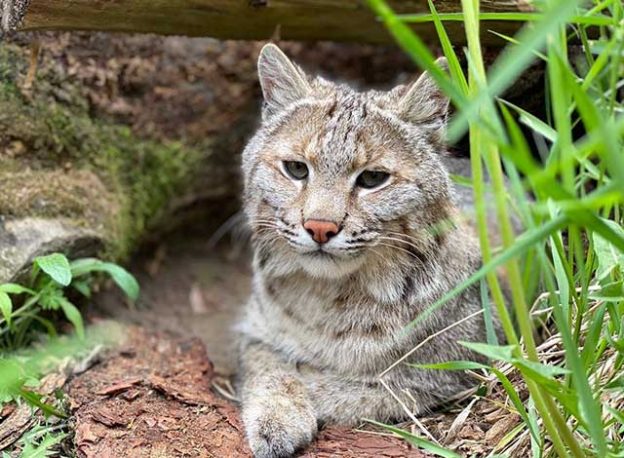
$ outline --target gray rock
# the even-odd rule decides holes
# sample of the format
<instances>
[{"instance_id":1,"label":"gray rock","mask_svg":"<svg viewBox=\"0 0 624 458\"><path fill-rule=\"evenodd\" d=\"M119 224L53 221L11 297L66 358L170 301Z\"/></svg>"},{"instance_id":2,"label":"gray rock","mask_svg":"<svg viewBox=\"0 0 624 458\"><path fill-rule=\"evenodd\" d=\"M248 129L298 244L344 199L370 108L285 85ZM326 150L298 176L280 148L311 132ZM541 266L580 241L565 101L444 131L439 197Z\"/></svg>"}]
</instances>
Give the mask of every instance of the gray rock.
<instances>
[{"instance_id":1,"label":"gray rock","mask_svg":"<svg viewBox=\"0 0 624 458\"><path fill-rule=\"evenodd\" d=\"M55 252L62 252L71 257L78 257L94 255L103 247L103 239L100 234L80 227L69 219L22 218L13 220L0 220L0 283L15 281L28 272L32 262L35 257Z\"/></svg>"}]
</instances>

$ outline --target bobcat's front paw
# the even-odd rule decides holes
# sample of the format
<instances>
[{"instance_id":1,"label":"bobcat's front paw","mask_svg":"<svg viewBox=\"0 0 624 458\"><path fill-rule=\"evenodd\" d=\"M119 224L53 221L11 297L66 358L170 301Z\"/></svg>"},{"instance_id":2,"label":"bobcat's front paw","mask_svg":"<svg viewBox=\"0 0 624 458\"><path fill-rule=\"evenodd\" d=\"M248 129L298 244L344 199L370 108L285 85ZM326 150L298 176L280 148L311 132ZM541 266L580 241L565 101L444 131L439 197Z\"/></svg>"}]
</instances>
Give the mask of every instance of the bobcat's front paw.
<instances>
[{"instance_id":1,"label":"bobcat's front paw","mask_svg":"<svg viewBox=\"0 0 624 458\"><path fill-rule=\"evenodd\" d=\"M267 458L290 457L299 449L309 444L312 440L317 431L317 421L312 407L308 401L303 399L289 398L282 395L261 397L251 400L248 404L243 406L243 419L251 449L255 458Z\"/></svg>"}]
</instances>

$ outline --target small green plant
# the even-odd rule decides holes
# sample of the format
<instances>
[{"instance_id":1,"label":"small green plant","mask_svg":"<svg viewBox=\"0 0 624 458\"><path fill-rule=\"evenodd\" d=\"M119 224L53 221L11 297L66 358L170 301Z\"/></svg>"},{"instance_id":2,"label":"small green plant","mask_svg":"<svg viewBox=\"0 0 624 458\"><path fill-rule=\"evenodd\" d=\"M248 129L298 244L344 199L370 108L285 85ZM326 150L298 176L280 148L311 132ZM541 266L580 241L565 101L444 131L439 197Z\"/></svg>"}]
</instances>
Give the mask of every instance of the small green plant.
<instances>
[{"instance_id":1,"label":"small green plant","mask_svg":"<svg viewBox=\"0 0 624 458\"><path fill-rule=\"evenodd\" d=\"M96 347L117 340L120 336L118 325L106 324L86 329L80 312L70 298L77 293L87 297L91 296L92 287L98 273L108 274L130 299L137 300L139 293L139 285L133 276L120 266L93 258L87 258L70 261L63 254L55 253L35 258L27 283L23 285L14 283L0 284L0 411L5 403L25 403L44 415L35 415L35 426L26 432L17 445L23 457L50 456L51 451L67 436L67 417L62 399L52 394L42 395L39 386L44 375L55 370L69 358L74 360L86 355ZM59 311L75 328L75 335L58 337L54 320ZM58 418L48 424L49 416Z\"/></svg>"},{"instance_id":2,"label":"small green plant","mask_svg":"<svg viewBox=\"0 0 624 458\"><path fill-rule=\"evenodd\" d=\"M32 407L33 424L15 444L15 449L10 455L7 450L1 457L17 456L13 452L21 450L20 457L51 456L52 450L65 438L70 427L66 410L66 402L62 393L57 391L50 393L50 387L46 391L42 390L42 381L47 373L58 371L61 366L66 370L76 364L84 364L83 360L89 360L98 348L123 341L123 328L114 322L104 322L86 328L84 337L79 337L75 334L42 339L30 346L13 352L0 354L0 411L6 403L26 404Z\"/></svg>"},{"instance_id":3,"label":"small green plant","mask_svg":"<svg viewBox=\"0 0 624 458\"><path fill-rule=\"evenodd\" d=\"M65 416L53 407L44 404L40 395L36 393L42 377L46 374L57 369L63 360L70 358L75 359L86 355L97 346L106 345L121 341L121 327L113 322L105 322L100 324L91 326L86 329L85 337L70 335L48 338L29 347L14 352L0 354L0 410L5 403L16 401L24 401L35 407L41 408L44 414L60 417Z\"/></svg>"},{"instance_id":4,"label":"small green plant","mask_svg":"<svg viewBox=\"0 0 624 458\"><path fill-rule=\"evenodd\" d=\"M78 337L83 339L85 334L82 316L79 310L68 298L68 290L73 290L88 298L90 296L95 273L107 273L131 300L137 300L139 293L139 286L135 278L124 269L116 264L93 258L78 259L70 262L64 254L54 253L49 255L38 257L34 260L28 284L24 285L12 283L0 284L0 356L8 351L21 348L28 344L33 335L33 330L42 328L51 336L56 336L56 327L47 312L61 311L65 317L74 327ZM15 304L21 304L18 308Z\"/></svg>"},{"instance_id":5,"label":"small green plant","mask_svg":"<svg viewBox=\"0 0 624 458\"><path fill-rule=\"evenodd\" d=\"M69 434L62 431L63 425L56 425L38 424L25 433L19 441L17 445L21 451L19 455L20 458L44 458L50 456L58 456L58 454L53 452L53 448L58 446ZM2 458L12 458L17 455L6 452L2 452Z\"/></svg>"}]
</instances>

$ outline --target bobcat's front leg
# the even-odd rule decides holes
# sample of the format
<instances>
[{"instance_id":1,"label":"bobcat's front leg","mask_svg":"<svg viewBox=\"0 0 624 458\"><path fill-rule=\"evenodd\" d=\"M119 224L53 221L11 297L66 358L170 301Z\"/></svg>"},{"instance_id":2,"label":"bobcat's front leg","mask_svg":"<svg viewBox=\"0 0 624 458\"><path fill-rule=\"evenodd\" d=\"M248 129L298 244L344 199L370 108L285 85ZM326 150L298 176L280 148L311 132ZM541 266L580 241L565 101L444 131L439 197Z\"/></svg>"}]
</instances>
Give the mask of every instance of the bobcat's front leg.
<instances>
[{"instance_id":1,"label":"bobcat's front leg","mask_svg":"<svg viewBox=\"0 0 624 458\"><path fill-rule=\"evenodd\" d=\"M288 457L293 455L295 451L310 443L317 431L317 420L305 387L297 376L294 365L290 365L280 359L268 346L259 342L244 340L241 345L240 364L242 383L241 387L242 415L247 437L254 456L258 458Z\"/></svg>"}]
</instances>

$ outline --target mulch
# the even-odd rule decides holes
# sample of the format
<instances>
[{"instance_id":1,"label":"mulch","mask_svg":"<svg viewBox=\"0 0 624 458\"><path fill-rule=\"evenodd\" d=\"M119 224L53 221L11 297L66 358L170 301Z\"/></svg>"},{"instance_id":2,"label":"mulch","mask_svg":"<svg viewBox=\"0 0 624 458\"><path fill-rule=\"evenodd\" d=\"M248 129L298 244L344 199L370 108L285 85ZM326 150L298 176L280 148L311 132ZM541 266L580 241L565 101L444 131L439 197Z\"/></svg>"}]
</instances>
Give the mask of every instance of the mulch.
<instances>
[{"instance_id":1,"label":"mulch","mask_svg":"<svg viewBox=\"0 0 624 458\"><path fill-rule=\"evenodd\" d=\"M105 354L99 363L71 380L66 388L75 428L74 442L79 457L109 458L118 457L250 457L251 453L245 441L243 428L236 405L213 392L211 383L216 374L200 339L181 339L162 333L148 332L139 328L130 328L127 341L120 347ZM394 437L342 428L328 428L320 433L316 442L299 456L306 457L404 457L423 458L429 455L412 448L402 440Z\"/></svg>"}]
</instances>

